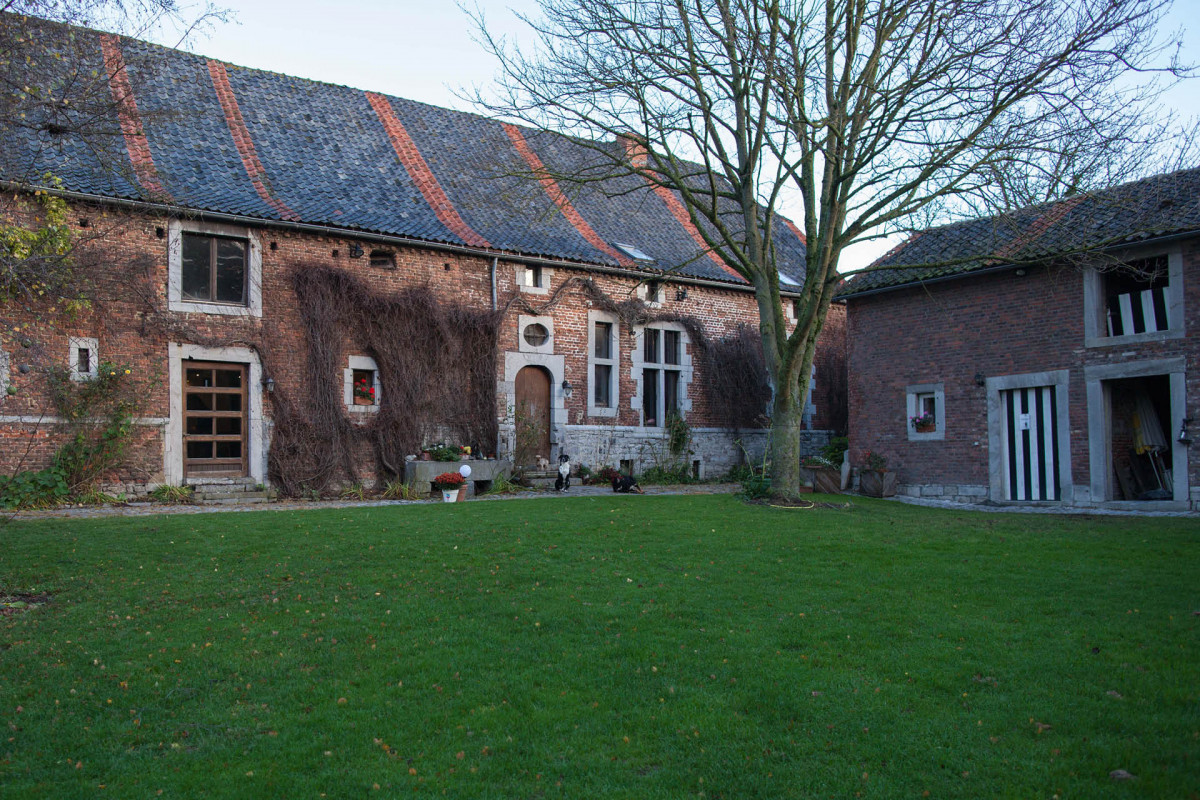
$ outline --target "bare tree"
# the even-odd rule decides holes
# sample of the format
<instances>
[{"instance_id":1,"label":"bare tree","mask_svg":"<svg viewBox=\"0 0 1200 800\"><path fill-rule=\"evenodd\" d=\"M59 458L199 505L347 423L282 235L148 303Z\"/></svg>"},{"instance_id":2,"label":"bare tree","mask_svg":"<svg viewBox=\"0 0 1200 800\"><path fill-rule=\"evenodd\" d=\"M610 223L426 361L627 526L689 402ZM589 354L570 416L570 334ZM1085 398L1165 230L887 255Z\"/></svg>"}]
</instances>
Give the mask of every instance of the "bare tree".
<instances>
[{"instance_id":1,"label":"bare tree","mask_svg":"<svg viewBox=\"0 0 1200 800\"><path fill-rule=\"evenodd\" d=\"M502 62L500 101L476 100L487 109L549 131L578 135L597 155L590 170L560 170L554 178L603 185L603 176L634 174L677 193L710 249L754 286L772 394L772 476L777 492L798 491L799 429L815 346L840 281L839 258L848 245L963 214L1082 192L1110 180L1173 134L1172 121L1153 106L1163 82L1186 74L1156 28L1171 0L541 0L541 19L526 18L537 34L537 48L525 52L489 35L484 18L476 11L481 40ZM773 238L782 198L796 196L807 246L806 279L796 305L797 326L787 333ZM644 148L645 157L634 158L610 144L612 137L630 137Z\"/></svg>"}]
</instances>

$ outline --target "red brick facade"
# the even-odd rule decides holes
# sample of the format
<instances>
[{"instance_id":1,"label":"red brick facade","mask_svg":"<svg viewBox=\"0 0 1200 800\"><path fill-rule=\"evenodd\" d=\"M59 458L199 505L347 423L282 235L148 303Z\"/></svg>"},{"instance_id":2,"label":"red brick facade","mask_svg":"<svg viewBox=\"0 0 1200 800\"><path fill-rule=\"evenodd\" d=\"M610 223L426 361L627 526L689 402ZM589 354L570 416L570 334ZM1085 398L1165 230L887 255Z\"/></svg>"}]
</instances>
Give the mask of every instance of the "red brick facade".
<instances>
[{"instance_id":1,"label":"red brick facade","mask_svg":"<svg viewBox=\"0 0 1200 800\"><path fill-rule=\"evenodd\" d=\"M98 359L130 367L144 397L134 448L118 479L132 485L158 484L173 477L170 465L172 402L170 345L242 349L260 354L261 378L296 396L305 391L307 355L296 298L288 278L297 264L324 264L348 270L382 293L412 286L428 286L441 298L483 309L492 303L492 260L489 256L308 232L286 227L250 228L260 244L262 261L261 316L224 316L196 311L173 311L168 308L169 219L117 210L77 207L71 219L87 217L90 230L106 232L92 247L101 262L94 273L95 291L91 310L74 319L49 311L29 320L24 332L0 332L0 350L9 356L8 380L17 393L0 397L0 472L46 466L56 445L52 426L43 422L50 410L40 366L67 363L69 336L97 339ZM619 326L619 413L615 419L588 416L589 301L582 291L568 290L546 314L553 319L552 353L563 358L564 374L551 375L555 385L565 379L578 389L565 401L567 445L575 426L615 425L640 434L640 412L630 405L636 393L632 371L633 331ZM728 336L741 324L757 326L757 313L751 291L690 280L684 298L673 282L664 284L660 314L690 316L701 322L710 340ZM844 309L833 308L818 358L815 428L827 428L835 417L822 394L827 375L844 371ZM637 276L599 272L558 262L552 265L547 295L526 294L527 304L536 308L569 279L591 278L599 290L618 302L632 297L639 282ZM686 419L694 429L714 425L704 370L698 365L687 392L692 404ZM516 308L502 321L497 358L502 381L506 354L522 351ZM514 263L500 259L495 275L496 303L502 308L519 291ZM395 254L395 269L372 268L367 257L349 257L355 244L367 251L383 246ZM269 428L273 397L260 385L251 384ZM497 415L502 421L507 412L503 387L497 387ZM348 334L345 357L363 354Z\"/></svg>"},{"instance_id":2,"label":"red brick facade","mask_svg":"<svg viewBox=\"0 0 1200 800\"><path fill-rule=\"evenodd\" d=\"M1122 342L1089 335L1084 320L1104 313L1087 305L1099 302L1085 290L1088 280L1100 280L1085 267L1060 266L1003 270L848 298L849 422L852 464L861 465L868 449L884 455L909 493L966 501L1003 500L996 491L998 453L989 452L995 437L998 395L1006 377L1066 371L1068 378L1060 400L1069 406L1069 480L1062 499L1078 505L1113 502L1112 460L1098 447L1103 436L1122 449L1120 430L1114 435L1105 405L1112 379L1172 373L1178 393L1171 398L1171 420L1161 420L1176 470L1186 463L1183 491L1174 491L1174 508L1200 504L1200 455L1176 442L1183 418L1200 420L1200 254L1200 237L1141 247L1133 256L1171 253L1181 266L1170 274L1173 285L1182 276L1182 319L1173 320L1171 336L1145 336ZM942 385L944 393L944 438L913 439L906 396L912 386Z\"/></svg>"}]
</instances>

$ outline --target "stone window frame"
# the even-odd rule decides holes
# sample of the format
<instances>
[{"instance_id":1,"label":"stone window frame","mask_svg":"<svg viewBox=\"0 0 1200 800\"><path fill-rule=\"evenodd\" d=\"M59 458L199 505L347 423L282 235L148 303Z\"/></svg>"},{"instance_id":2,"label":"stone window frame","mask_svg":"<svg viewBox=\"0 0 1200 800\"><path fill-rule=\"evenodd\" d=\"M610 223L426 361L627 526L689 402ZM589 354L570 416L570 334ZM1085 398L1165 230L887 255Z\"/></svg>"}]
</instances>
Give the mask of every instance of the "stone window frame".
<instances>
[{"instance_id":1,"label":"stone window frame","mask_svg":"<svg viewBox=\"0 0 1200 800\"><path fill-rule=\"evenodd\" d=\"M356 414L375 413L379 412L382 394L380 376L376 360L368 356L350 355L347 360L347 366L343 371L343 403L349 413ZM353 378L355 370L364 371L371 371L373 375L373 387L375 391L375 403L371 405L360 405L354 403L353 390Z\"/></svg>"},{"instance_id":2,"label":"stone window frame","mask_svg":"<svg viewBox=\"0 0 1200 800\"><path fill-rule=\"evenodd\" d=\"M661 308L663 304L663 298L665 294L665 285L662 281L654 280L648 280L641 283L636 287L635 294L637 298L645 303L649 308L656 309ZM654 291L651 290L653 286Z\"/></svg>"},{"instance_id":3,"label":"stone window frame","mask_svg":"<svg viewBox=\"0 0 1200 800\"><path fill-rule=\"evenodd\" d=\"M519 291L523 293L542 295L548 295L554 272L552 268L541 265L514 264L514 280ZM535 273L540 276L540 282L535 285L529 285L530 276Z\"/></svg>"},{"instance_id":4,"label":"stone window frame","mask_svg":"<svg viewBox=\"0 0 1200 800\"><path fill-rule=\"evenodd\" d=\"M175 219L168 223L168 310L175 312L189 312L231 316L262 317L262 248L260 239L255 231L247 227L193 220ZM182 295L182 241L184 232L246 240L247 244L246 305L185 300Z\"/></svg>"},{"instance_id":5,"label":"stone window frame","mask_svg":"<svg viewBox=\"0 0 1200 800\"><path fill-rule=\"evenodd\" d=\"M619 378L620 360L620 343L619 318L615 315L607 312L592 310L588 312L587 339L587 415L597 417L615 417L619 414L620 400L620 382ZM605 364L610 365L610 406L596 406L595 401L594 386L595 366ZM595 328L597 323L611 324L610 340L612 357L608 359L597 358L595 354Z\"/></svg>"},{"instance_id":6,"label":"stone window frame","mask_svg":"<svg viewBox=\"0 0 1200 800\"><path fill-rule=\"evenodd\" d=\"M946 438L946 384L913 384L905 387L905 414L904 421L908 434L908 441L940 441ZM928 433L918 433L916 428L912 427L912 417L917 416L920 406L920 398L926 395L934 395L934 429Z\"/></svg>"},{"instance_id":7,"label":"stone window frame","mask_svg":"<svg viewBox=\"0 0 1200 800\"><path fill-rule=\"evenodd\" d=\"M907 385L906 390L906 408L905 423L908 441L939 441L945 439L946 412L944 383L929 383L923 384ZM910 420L919 414L920 406L920 397L933 394L935 406L935 429L930 432L917 432Z\"/></svg>"},{"instance_id":8,"label":"stone window frame","mask_svg":"<svg viewBox=\"0 0 1200 800\"><path fill-rule=\"evenodd\" d=\"M549 355L554 353L555 338L554 319L550 316L518 315L517 335L519 352L534 353ZM540 345L533 345L526 341L524 333L527 327L535 324L540 324L548 331L547 340Z\"/></svg>"},{"instance_id":9,"label":"stone window frame","mask_svg":"<svg viewBox=\"0 0 1200 800\"><path fill-rule=\"evenodd\" d=\"M635 328L630 371L635 393L630 399L630 408L639 411L639 426L644 428L659 429L665 427L661 423L654 426L644 426L645 412L643 405L644 390L642 385L644 369L653 366L644 362L644 333L649 329L678 331L680 335L679 394L678 413L686 420L692 408L689 387L694 378L694 369L693 360L689 350L690 339L684 326L676 322L656 322ZM661 373L664 362L656 362ZM663 401L663 395L660 390L659 397Z\"/></svg>"},{"instance_id":10,"label":"stone window frame","mask_svg":"<svg viewBox=\"0 0 1200 800\"><path fill-rule=\"evenodd\" d=\"M270 420L264 416L262 383L263 369L258 353L250 347L210 347L185 343L168 342L169 417L166 422L163 464L164 482L171 485L184 485L182 438L184 411L183 405L184 387L184 363L188 360L240 363L248 366L247 391L249 402L246 458L251 480L264 484L268 483L267 460Z\"/></svg>"},{"instance_id":11,"label":"stone window frame","mask_svg":"<svg viewBox=\"0 0 1200 800\"><path fill-rule=\"evenodd\" d=\"M68 359L70 378L75 381L93 380L99 376L99 356L98 339L90 337L68 337ZM89 350L89 368L86 372L80 370L79 356L82 349Z\"/></svg>"},{"instance_id":12,"label":"stone window frame","mask_svg":"<svg viewBox=\"0 0 1200 800\"><path fill-rule=\"evenodd\" d=\"M986 378L989 493L989 500L998 504L1018 506L1023 505L1035 505L1064 506L1074 504L1075 488L1073 482L1070 422L1069 369L1009 375ZM1056 395L1057 417L1056 423L1060 433L1056 458L1061 499L1053 501L1035 501L1007 500L1003 498L1004 447L1001 440L1003 424L1000 392L1044 386L1054 387Z\"/></svg>"},{"instance_id":13,"label":"stone window frame","mask_svg":"<svg viewBox=\"0 0 1200 800\"><path fill-rule=\"evenodd\" d=\"M1184 274L1182 248L1177 244L1166 247L1139 247L1123 251L1118 258L1122 263L1166 255L1168 264L1167 309L1169 324L1168 330L1109 336L1104 299L1104 275L1099 268L1093 266L1083 271L1083 292L1085 347L1090 348L1112 346L1118 346L1183 338L1186 332L1184 300Z\"/></svg>"}]
</instances>

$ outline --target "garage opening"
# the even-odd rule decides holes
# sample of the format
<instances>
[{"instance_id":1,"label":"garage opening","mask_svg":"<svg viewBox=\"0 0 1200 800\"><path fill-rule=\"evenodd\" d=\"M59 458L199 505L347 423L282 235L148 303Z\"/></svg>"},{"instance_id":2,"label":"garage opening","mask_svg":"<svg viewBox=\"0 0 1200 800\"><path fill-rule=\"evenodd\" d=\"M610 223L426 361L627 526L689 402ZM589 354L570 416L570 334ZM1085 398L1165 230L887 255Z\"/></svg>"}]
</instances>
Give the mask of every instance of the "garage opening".
<instances>
[{"instance_id":1,"label":"garage opening","mask_svg":"<svg viewBox=\"0 0 1200 800\"><path fill-rule=\"evenodd\" d=\"M1109 398L1110 417L1109 448L1113 474L1112 500L1139 501L1173 500L1174 472L1170 425L1173 418L1170 397L1170 379L1167 374L1143 377L1105 381L1104 386Z\"/></svg>"}]
</instances>

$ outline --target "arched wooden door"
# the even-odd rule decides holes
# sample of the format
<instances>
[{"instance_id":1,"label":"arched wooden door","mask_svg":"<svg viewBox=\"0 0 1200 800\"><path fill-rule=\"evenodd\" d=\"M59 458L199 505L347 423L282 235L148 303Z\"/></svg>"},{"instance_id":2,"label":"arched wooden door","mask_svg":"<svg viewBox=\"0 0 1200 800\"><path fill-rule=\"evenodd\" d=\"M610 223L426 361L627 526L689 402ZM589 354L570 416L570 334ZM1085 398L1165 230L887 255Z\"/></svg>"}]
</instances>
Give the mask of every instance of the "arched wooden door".
<instances>
[{"instance_id":1,"label":"arched wooden door","mask_svg":"<svg viewBox=\"0 0 1200 800\"><path fill-rule=\"evenodd\" d=\"M516 401L515 416L516 449L515 456L516 466L535 466L539 458L550 459L551 390L551 377L544 368L527 365L517 373L515 384L515 397Z\"/></svg>"}]
</instances>

